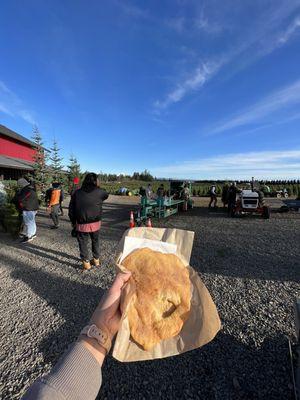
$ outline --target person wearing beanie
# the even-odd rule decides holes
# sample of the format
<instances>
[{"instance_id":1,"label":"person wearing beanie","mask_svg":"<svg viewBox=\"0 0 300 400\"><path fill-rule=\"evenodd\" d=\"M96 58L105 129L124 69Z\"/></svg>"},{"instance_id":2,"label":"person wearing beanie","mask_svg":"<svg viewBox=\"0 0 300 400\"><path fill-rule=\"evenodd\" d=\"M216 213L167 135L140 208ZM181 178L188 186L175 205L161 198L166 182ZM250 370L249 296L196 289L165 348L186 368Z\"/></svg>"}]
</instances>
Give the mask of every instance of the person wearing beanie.
<instances>
[{"instance_id":1,"label":"person wearing beanie","mask_svg":"<svg viewBox=\"0 0 300 400\"><path fill-rule=\"evenodd\" d=\"M39 207L38 198L36 192L28 181L24 178L20 178L17 183L19 189L16 195L16 203L18 210L22 213L23 225L24 237L21 243L26 243L32 241L36 236L36 224L35 219L37 211Z\"/></svg>"},{"instance_id":2,"label":"person wearing beanie","mask_svg":"<svg viewBox=\"0 0 300 400\"><path fill-rule=\"evenodd\" d=\"M76 234L79 246L80 254L84 270L88 270L91 269L88 246L91 239L92 253L93 257L92 262L93 266L100 266L100 232L102 213L102 204L108 197L107 192L99 188L99 181L95 173L88 173L85 177L81 188L76 190L72 196L69 206L69 217L73 227L76 229Z\"/></svg>"},{"instance_id":3,"label":"person wearing beanie","mask_svg":"<svg viewBox=\"0 0 300 400\"><path fill-rule=\"evenodd\" d=\"M60 209L63 199L63 192L58 182L53 182L52 184L52 188L51 188L46 191L46 195L45 199L47 206L47 208L51 210L50 212L50 216L54 224L51 228L56 230L59 226L59 213Z\"/></svg>"}]
</instances>

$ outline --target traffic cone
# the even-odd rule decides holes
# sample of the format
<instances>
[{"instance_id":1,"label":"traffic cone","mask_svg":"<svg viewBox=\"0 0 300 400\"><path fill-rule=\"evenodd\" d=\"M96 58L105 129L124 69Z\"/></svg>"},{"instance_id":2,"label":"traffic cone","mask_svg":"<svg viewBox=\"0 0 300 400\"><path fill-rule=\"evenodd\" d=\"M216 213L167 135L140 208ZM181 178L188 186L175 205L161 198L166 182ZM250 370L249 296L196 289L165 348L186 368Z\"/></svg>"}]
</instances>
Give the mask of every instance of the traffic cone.
<instances>
[{"instance_id":1,"label":"traffic cone","mask_svg":"<svg viewBox=\"0 0 300 400\"><path fill-rule=\"evenodd\" d=\"M152 225L151 218L148 218L147 223L146 227L147 226L148 227L152 227Z\"/></svg>"},{"instance_id":2,"label":"traffic cone","mask_svg":"<svg viewBox=\"0 0 300 400\"><path fill-rule=\"evenodd\" d=\"M132 210L130 213L130 228L136 227L135 226L135 224L133 212Z\"/></svg>"}]
</instances>

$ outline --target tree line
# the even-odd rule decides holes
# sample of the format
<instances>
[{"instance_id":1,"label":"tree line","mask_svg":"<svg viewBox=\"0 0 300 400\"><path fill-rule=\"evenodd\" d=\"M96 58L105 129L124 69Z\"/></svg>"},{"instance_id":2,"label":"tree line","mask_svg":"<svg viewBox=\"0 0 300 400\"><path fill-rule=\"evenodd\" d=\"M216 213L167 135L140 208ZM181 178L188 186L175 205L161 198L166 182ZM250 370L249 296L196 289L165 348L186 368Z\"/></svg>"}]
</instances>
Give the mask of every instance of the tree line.
<instances>
[{"instance_id":1,"label":"tree line","mask_svg":"<svg viewBox=\"0 0 300 400\"><path fill-rule=\"evenodd\" d=\"M75 155L70 154L68 165L63 166L63 157L61 157L59 145L55 139L49 150L45 149L43 139L38 127L34 127L32 139L36 147L36 151L34 157L34 180L37 186L43 191L49 186L50 182L56 181L60 182L63 186L70 186L75 177L83 178L88 171L82 172L81 167ZM155 178L146 168L143 172L135 172L131 175L127 174L120 174L104 173L100 171L98 175L101 182L106 183L126 183L139 181L142 182L158 182L169 181L165 178ZM204 192L206 189L206 185L210 185L214 184L219 188L230 180L195 180L193 186L197 188L197 192ZM300 180L259 180L260 185L283 186L300 185ZM250 180L236 180L237 184L244 184Z\"/></svg>"}]
</instances>

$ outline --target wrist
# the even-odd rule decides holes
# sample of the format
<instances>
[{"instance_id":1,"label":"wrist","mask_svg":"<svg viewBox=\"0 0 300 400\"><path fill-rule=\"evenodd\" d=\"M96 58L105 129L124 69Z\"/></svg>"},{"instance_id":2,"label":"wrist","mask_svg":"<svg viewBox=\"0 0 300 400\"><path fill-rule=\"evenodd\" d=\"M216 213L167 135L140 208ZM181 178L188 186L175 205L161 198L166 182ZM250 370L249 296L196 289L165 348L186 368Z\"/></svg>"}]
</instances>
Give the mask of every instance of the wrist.
<instances>
[{"instance_id":1,"label":"wrist","mask_svg":"<svg viewBox=\"0 0 300 400\"><path fill-rule=\"evenodd\" d=\"M111 345L112 336L110 332L105 325L97 323L97 325L90 321L89 325L85 326L81 332L79 338L80 342L81 340L85 346L93 355L102 366L105 357L108 353L110 351Z\"/></svg>"},{"instance_id":2,"label":"wrist","mask_svg":"<svg viewBox=\"0 0 300 400\"><path fill-rule=\"evenodd\" d=\"M99 364L101 367L103 363L107 352L105 348L97 342L97 340L93 338L90 338L84 335L80 335L78 339L79 342L82 343L85 348L92 354Z\"/></svg>"}]
</instances>

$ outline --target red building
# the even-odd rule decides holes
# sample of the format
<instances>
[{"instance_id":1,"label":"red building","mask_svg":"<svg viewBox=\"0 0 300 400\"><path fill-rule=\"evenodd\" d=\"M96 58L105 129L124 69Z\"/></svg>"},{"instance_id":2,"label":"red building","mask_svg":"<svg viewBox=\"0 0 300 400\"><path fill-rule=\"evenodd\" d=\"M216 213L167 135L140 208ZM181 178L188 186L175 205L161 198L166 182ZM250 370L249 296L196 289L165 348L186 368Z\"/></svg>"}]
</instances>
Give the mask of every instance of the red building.
<instances>
[{"instance_id":1,"label":"red building","mask_svg":"<svg viewBox=\"0 0 300 400\"><path fill-rule=\"evenodd\" d=\"M15 180L26 174L30 173L33 169L34 160L33 159L35 152L35 144L31 141L4 126L0 124L0 179L8 180L11 179Z\"/></svg>"}]
</instances>

